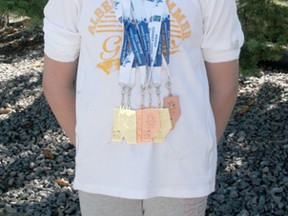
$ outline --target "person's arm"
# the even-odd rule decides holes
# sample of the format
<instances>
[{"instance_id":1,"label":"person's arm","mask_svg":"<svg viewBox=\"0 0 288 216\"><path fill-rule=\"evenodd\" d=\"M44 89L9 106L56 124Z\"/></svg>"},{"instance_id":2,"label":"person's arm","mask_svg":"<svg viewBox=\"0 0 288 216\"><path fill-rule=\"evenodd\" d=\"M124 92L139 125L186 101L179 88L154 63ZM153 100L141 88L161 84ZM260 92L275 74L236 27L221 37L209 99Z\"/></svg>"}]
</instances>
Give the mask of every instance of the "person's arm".
<instances>
[{"instance_id":1,"label":"person's arm","mask_svg":"<svg viewBox=\"0 0 288 216\"><path fill-rule=\"evenodd\" d=\"M238 78L239 74L238 69L238 61L234 59L234 61L218 63L211 63L205 62L206 66L209 84L210 90L210 100L214 115L216 126L217 143L219 142L222 135L226 127L235 104L237 98L238 88Z\"/></svg>"},{"instance_id":2,"label":"person's arm","mask_svg":"<svg viewBox=\"0 0 288 216\"><path fill-rule=\"evenodd\" d=\"M76 123L75 104L75 93L74 80L76 75L76 71L78 60L71 62L59 62L52 59L45 55L44 58L44 71L42 83L45 96L54 114L60 125L70 139L73 145L75 145L75 127Z\"/></svg>"}]
</instances>

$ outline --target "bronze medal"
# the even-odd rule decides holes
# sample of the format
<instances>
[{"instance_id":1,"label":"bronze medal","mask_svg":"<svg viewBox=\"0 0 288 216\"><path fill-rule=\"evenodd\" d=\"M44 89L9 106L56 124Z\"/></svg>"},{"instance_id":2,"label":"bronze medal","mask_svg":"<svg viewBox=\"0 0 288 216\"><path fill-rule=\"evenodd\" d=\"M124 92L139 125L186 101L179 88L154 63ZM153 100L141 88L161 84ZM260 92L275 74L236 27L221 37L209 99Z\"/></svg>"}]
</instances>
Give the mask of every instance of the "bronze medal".
<instances>
[{"instance_id":1,"label":"bronze medal","mask_svg":"<svg viewBox=\"0 0 288 216\"><path fill-rule=\"evenodd\" d=\"M136 119L137 123L136 121L137 131L137 143L141 143L142 141L142 121L143 113L143 109L139 109L141 110L137 110L136 113Z\"/></svg>"},{"instance_id":2,"label":"bronze medal","mask_svg":"<svg viewBox=\"0 0 288 216\"><path fill-rule=\"evenodd\" d=\"M174 128L177 121L181 115L181 109L179 101L179 98L180 97L171 95L165 98L164 99L164 107L169 109L171 120L172 125L172 129Z\"/></svg>"},{"instance_id":3,"label":"bronze medal","mask_svg":"<svg viewBox=\"0 0 288 216\"><path fill-rule=\"evenodd\" d=\"M159 110L157 109L149 108L147 109L143 109L142 114L142 142L153 142L153 138L159 130L160 128L160 121Z\"/></svg>"}]
</instances>

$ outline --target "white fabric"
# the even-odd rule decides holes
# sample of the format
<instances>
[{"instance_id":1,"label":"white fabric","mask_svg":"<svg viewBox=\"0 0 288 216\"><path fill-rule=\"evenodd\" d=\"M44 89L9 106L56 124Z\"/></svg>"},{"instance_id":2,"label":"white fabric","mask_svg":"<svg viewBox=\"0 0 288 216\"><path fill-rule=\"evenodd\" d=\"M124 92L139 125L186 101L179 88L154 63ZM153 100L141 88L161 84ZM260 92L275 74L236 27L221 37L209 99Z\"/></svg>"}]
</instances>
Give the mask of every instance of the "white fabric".
<instances>
[{"instance_id":1,"label":"white fabric","mask_svg":"<svg viewBox=\"0 0 288 216\"><path fill-rule=\"evenodd\" d=\"M80 42L80 35L78 29L78 22L80 15L81 5L82 1L70 0L62 1L49 1L44 10L45 19L44 20L44 30L47 34L44 35L45 43L45 47L44 51L50 57L58 61L67 62L75 60L79 56Z\"/></svg>"},{"instance_id":2,"label":"white fabric","mask_svg":"<svg viewBox=\"0 0 288 216\"><path fill-rule=\"evenodd\" d=\"M170 197L199 197L206 196L214 190L217 155L217 148L215 136L215 123L209 100L209 92L204 60L212 62L222 62L237 59L243 40L243 34L237 17L235 0L167 0L171 16L171 58L169 67L174 94L179 95L182 111L182 115L173 130L169 134L165 142L161 144L146 143L139 145L130 145L125 142L117 143L111 141L113 117L113 109L119 106L121 101L121 95L118 83L119 69L119 62L123 33L115 15L112 0L50 0L45 9L45 54L59 61L73 61L80 53L79 60L77 83L77 100L76 104L77 120L76 132L77 136L76 151L76 174L74 182L74 188L87 192L127 198L142 199L159 196ZM140 74L136 73L136 83L131 96L131 108L139 109L141 103ZM161 90L162 97L169 95L163 84ZM152 99L156 107L158 102L156 97Z\"/></svg>"},{"instance_id":3,"label":"white fabric","mask_svg":"<svg viewBox=\"0 0 288 216\"><path fill-rule=\"evenodd\" d=\"M240 47L243 43L244 38L242 32L237 16L235 16L237 8L234 0L222 0L218 1L212 0L201 0L202 6L204 35L203 40L201 46L203 53L204 59L209 62L217 62L230 61L236 59L239 55L240 51Z\"/></svg>"}]
</instances>

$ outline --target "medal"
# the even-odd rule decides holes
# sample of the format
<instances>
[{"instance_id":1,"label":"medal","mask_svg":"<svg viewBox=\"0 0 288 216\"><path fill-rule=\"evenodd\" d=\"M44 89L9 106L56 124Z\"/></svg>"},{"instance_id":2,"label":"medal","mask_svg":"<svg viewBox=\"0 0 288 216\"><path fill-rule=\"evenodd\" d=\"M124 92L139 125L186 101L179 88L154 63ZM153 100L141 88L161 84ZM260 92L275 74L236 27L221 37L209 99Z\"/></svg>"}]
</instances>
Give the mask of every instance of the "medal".
<instances>
[{"instance_id":1,"label":"medal","mask_svg":"<svg viewBox=\"0 0 288 216\"><path fill-rule=\"evenodd\" d=\"M160 128L160 119L159 110L157 109L149 108L147 109L143 109L142 114L142 142L153 142L153 138L159 130Z\"/></svg>"},{"instance_id":2,"label":"medal","mask_svg":"<svg viewBox=\"0 0 288 216\"><path fill-rule=\"evenodd\" d=\"M129 109L120 109L119 112L119 121L118 126L121 133L124 137L127 142L127 143L134 144L132 143L137 143L136 132L136 111Z\"/></svg>"},{"instance_id":3,"label":"medal","mask_svg":"<svg viewBox=\"0 0 288 216\"><path fill-rule=\"evenodd\" d=\"M136 119L137 123L136 121L137 133L137 143L141 143L142 141L142 123L143 109L140 109L136 111Z\"/></svg>"},{"instance_id":4,"label":"medal","mask_svg":"<svg viewBox=\"0 0 288 216\"><path fill-rule=\"evenodd\" d=\"M154 142L156 143L160 143L164 142L165 138L169 132L172 128L172 125L170 117L169 109L164 108L160 108L162 109L159 109L160 121L160 130L159 130L154 138Z\"/></svg>"},{"instance_id":5,"label":"medal","mask_svg":"<svg viewBox=\"0 0 288 216\"><path fill-rule=\"evenodd\" d=\"M113 141L119 142L125 139L128 144L134 144L148 142L152 142L159 143L164 142L165 138L179 117L181 112L178 97L172 96L165 98L164 103L166 108L162 108L162 101L160 89L162 82L163 64L169 64L170 40L170 17L168 8L164 1L158 1L154 0L142 2L141 0L130 0L125 4L119 0L114 0L116 16L123 27L124 32L124 36L120 60L119 84L121 88L122 99L120 108L115 109L114 113L112 137ZM141 92L142 96L141 109L137 110L130 110L130 102L131 92L135 84L135 77L136 67L141 75ZM158 108L153 108L152 94L155 87L158 100ZM149 94L149 108L145 108L145 96ZM162 49L163 44L165 44L165 56L163 56ZM151 8L145 12L144 8ZM170 73L167 80L170 82Z\"/></svg>"},{"instance_id":6,"label":"medal","mask_svg":"<svg viewBox=\"0 0 288 216\"><path fill-rule=\"evenodd\" d=\"M113 124L112 137L112 141L119 142L121 142L123 138L123 137L119 128L119 110L120 109L116 108L114 110Z\"/></svg>"},{"instance_id":7,"label":"medal","mask_svg":"<svg viewBox=\"0 0 288 216\"><path fill-rule=\"evenodd\" d=\"M181 110L179 101L179 97L177 96L169 95L168 97L164 98L164 107L169 109L172 126L172 130L175 126L175 125L181 114Z\"/></svg>"}]
</instances>

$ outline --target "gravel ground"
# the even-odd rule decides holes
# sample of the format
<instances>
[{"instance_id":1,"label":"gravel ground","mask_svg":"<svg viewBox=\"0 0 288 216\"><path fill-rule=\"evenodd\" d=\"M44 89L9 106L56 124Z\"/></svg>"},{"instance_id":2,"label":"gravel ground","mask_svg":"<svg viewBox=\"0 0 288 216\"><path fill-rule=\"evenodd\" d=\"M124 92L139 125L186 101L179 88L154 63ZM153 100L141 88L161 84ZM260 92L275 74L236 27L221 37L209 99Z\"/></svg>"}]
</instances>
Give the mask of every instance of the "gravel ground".
<instances>
[{"instance_id":1,"label":"gravel ground","mask_svg":"<svg viewBox=\"0 0 288 216\"><path fill-rule=\"evenodd\" d=\"M57 124L43 96L41 85L41 76L43 68L43 54L41 50L26 51L20 56L16 57L9 63L0 63L0 215L37 215L51 216L72 215L80 215L77 192L73 191L71 185L74 174L74 161L75 151ZM266 71L259 77L240 78L240 92L234 114L228 126L222 143L219 147L219 165L217 179L217 191L210 196L206 215L236 215L240 216L273 215L288 215L288 90L288 75L279 71Z\"/></svg>"}]
</instances>

